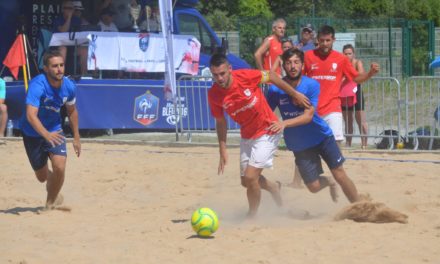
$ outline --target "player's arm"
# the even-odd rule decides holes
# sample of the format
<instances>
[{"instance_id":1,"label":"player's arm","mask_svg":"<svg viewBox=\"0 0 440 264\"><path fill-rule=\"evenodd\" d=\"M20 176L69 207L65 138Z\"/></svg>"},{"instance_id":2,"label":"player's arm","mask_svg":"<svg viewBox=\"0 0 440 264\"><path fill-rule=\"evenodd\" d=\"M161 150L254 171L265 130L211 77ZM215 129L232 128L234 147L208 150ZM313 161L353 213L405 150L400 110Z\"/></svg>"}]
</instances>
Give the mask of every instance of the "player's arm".
<instances>
[{"instance_id":1,"label":"player's arm","mask_svg":"<svg viewBox=\"0 0 440 264\"><path fill-rule=\"evenodd\" d=\"M266 72L261 72L263 73L262 82L271 82L288 94L293 100L294 104L298 105L302 107L307 108L311 106L310 101L304 94L300 93L297 91L286 82L279 77L275 72L269 72L269 80L266 80L265 77Z\"/></svg>"},{"instance_id":2,"label":"player's arm","mask_svg":"<svg viewBox=\"0 0 440 264\"><path fill-rule=\"evenodd\" d=\"M380 67L378 63L373 62L372 64L371 62L370 70L367 72L359 72L359 73L354 79L353 77L353 81L357 83L361 83L366 81L378 73L380 69Z\"/></svg>"},{"instance_id":3,"label":"player's arm","mask_svg":"<svg viewBox=\"0 0 440 264\"><path fill-rule=\"evenodd\" d=\"M286 127L295 127L307 124L311 122L312 121L315 109L312 105L308 108L304 109L304 113L294 118L288 119L286 119L282 121L273 121L271 125L270 125L268 129L273 132L278 133L282 132Z\"/></svg>"},{"instance_id":4,"label":"player's arm","mask_svg":"<svg viewBox=\"0 0 440 264\"><path fill-rule=\"evenodd\" d=\"M254 56L256 64L257 69L263 70L263 56L266 51L270 48L270 43L268 38L266 38L254 54Z\"/></svg>"},{"instance_id":5,"label":"player's arm","mask_svg":"<svg viewBox=\"0 0 440 264\"><path fill-rule=\"evenodd\" d=\"M55 146L63 143L64 141L64 136L59 133L63 131L52 132L49 132L43 125L38 117L38 108L32 105L28 104L26 106L26 117L29 122L36 132L40 135L53 146Z\"/></svg>"},{"instance_id":6,"label":"player's arm","mask_svg":"<svg viewBox=\"0 0 440 264\"><path fill-rule=\"evenodd\" d=\"M67 114L69 118L70 124L71 129L73 134L73 146L76 154L79 158L81 151L81 147L79 130L78 121L78 113L75 104L68 104L67 102L66 106Z\"/></svg>"},{"instance_id":7,"label":"player's arm","mask_svg":"<svg viewBox=\"0 0 440 264\"><path fill-rule=\"evenodd\" d=\"M281 68L282 62L281 57L279 56L278 56L275 61L270 70L272 72L276 73L277 70L280 66Z\"/></svg>"},{"instance_id":8,"label":"player's arm","mask_svg":"<svg viewBox=\"0 0 440 264\"><path fill-rule=\"evenodd\" d=\"M225 117L219 117L221 118L216 118L216 130L218 139L220 156L219 164L218 169L218 174L223 174L225 165L227 164L228 158L226 146L227 132L227 123Z\"/></svg>"}]
</instances>

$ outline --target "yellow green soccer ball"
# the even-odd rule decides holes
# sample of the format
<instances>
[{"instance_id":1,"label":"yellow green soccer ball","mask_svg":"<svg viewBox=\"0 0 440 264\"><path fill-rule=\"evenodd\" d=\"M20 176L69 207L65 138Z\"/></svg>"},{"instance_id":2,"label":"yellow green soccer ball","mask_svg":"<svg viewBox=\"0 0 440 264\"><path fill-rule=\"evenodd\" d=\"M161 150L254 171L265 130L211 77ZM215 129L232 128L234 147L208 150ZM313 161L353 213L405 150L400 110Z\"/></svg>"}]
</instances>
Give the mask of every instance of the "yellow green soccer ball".
<instances>
[{"instance_id":1,"label":"yellow green soccer ball","mask_svg":"<svg viewBox=\"0 0 440 264\"><path fill-rule=\"evenodd\" d=\"M208 208L198 208L192 215L191 220L191 224L193 229L197 234L198 236L203 237L208 237L212 234L218 229L219 223L218 218L216 214L212 209Z\"/></svg>"}]
</instances>

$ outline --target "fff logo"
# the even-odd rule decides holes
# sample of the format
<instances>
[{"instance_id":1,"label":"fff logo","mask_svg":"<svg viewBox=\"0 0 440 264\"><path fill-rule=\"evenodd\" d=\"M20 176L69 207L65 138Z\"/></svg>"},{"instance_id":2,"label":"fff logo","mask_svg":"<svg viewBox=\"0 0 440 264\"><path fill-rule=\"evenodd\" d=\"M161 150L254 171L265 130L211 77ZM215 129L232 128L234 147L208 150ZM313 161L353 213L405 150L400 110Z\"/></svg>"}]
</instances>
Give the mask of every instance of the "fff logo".
<instances>
[{"instance_id":1,"label":"fff logo","mask_svg":"<svg viewBox=\"0 0 440 264\"><path fill-rule=\"evenodd\" d=\"M133 117L135 121L145 126L147 126L153 123L158 119L159 105L159 98L155 96L148 91L142 95L135 98L134 105L134 110Z\"/></svg>"}]
</instances>

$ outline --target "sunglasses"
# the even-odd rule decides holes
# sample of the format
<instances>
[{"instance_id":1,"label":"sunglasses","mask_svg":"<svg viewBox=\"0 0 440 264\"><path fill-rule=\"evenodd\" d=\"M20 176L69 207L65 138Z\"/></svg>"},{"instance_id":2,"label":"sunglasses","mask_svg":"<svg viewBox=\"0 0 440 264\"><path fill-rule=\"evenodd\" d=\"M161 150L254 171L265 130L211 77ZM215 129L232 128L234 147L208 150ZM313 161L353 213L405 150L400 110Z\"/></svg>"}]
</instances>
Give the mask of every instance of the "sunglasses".
<instances>
[{"instance_id":1,"label":"sunglasses","mask_svg":"<svg viewBox=\"0 0 440 264\"><path fill-rule=\"evenodd\" d=\"M292 39L288 38L282 38L281 41L281 43L290 42L292 42Z\"/></svg>"}]
</instances>

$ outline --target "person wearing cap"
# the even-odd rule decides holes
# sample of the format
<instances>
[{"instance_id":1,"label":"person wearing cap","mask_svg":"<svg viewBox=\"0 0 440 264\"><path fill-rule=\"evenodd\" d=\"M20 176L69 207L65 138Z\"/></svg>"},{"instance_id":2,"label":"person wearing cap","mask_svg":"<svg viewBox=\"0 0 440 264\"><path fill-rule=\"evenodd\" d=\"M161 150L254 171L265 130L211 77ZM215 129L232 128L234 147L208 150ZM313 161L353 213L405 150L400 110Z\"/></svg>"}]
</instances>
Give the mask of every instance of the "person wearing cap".
<instances>
[{"instance_id":1,"label":"person wearing cap","mask_svg":"<svg viewBox=\"0 0 440 264\"><path fill-rule=\"evenodd\" d=\"M281 39L284 37L286 25L285 19L279 18L274 21L272 25L272 35L264 39L263 43L259 47L254 54L255 62L256 60L256 65L258 69L263 70L269 71L274 66L276 59L282 54L282 50ZM278 68L276 72L280 77L281 74L281 68Z\"/></svg>"},{"instance_id":2,"label":"person wearing cap","mask_svg":"<svg viewBox=\"0 0 440 264\"><path fill-rule=\"evenodd\" d=\"M1 77L0 79L0 137L3 137L5 132L7 122L8 118L7 106L5 103L6 91L6 87L5 82Z\"/></svg>"},{"instance_id":3,"label":"person wearing cap","mask_svg":"<svg viewBox=\"0 0 440 264\"><path fill-rule=\"evenodd\" d=\"M294 42L294 46L298 49L304 52L309 50L313 50L315 47L313 39L314 39L313 32L313 26L310 24L308 24L304 26L301 31L301 38L297 41Z\"/></svg>"},{"instance_id":4,"label":"person wearing cap","mask_svg":"<svg viewBox=\"0 0 440 264\"><path fill-rule=\"evenodd\" d=\"M100 20L97 25L100 26L101 30L101 31L112 32L118 32L118 28L117 27L113 22L113 18L114 12L109 8L105 8L101 11L100 16Z\"/></svg>"}]
</instances>

